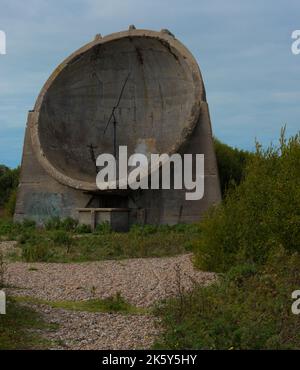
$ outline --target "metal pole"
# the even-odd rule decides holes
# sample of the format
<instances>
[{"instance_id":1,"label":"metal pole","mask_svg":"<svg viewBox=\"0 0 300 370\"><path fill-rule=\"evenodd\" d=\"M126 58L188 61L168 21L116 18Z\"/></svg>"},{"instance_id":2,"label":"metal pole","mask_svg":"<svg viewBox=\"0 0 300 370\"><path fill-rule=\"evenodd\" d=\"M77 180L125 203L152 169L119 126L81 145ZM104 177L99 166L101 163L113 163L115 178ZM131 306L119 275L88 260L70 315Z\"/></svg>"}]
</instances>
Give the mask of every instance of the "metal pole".
<instances>
[{"instance_id":1,"label":"metal pole","mask_svg":"<svg viewBox=\"0 0 300 370\"><path fill-rule=\"evenodd\" d=\"M115 115L112 117L114 118L113 123L113 132L114 138L113 136L114 148L114 156L116 163L116 181L118 177L118 171L119 167L118 158L117 141L117 123Z\"/></svg>"},{"instance_id":2,"label":"metal pole","mask_svg":"<svg viewBox=\"0 0 300 370\"><path fill-rule=\"evenodd\" d=\"M113 134L114 138L113 136L114 150L114 156L116 160L118 159L117 156L118 155L117 152L117 123L115 115L114 114L113 129Z\"/></svg>"}]
</instances>

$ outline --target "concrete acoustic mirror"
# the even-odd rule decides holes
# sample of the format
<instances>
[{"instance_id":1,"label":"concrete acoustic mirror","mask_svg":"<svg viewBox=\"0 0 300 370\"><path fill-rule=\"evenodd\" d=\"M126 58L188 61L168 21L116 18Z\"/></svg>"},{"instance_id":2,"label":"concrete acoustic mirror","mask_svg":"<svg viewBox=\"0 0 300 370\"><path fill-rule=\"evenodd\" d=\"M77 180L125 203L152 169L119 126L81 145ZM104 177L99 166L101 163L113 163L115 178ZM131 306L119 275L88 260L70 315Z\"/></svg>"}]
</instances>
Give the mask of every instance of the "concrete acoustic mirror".
<instances>
[{"instance_id":1,"label":"concrete acoustic mirror","mask_svg":"<svg viewBox=\"0 0 300 370\"><path fill-rule=\"evenodd\" d=\"M109 222L115 230L127 230L133 223L148 224L170 224L197 222L206 210L221 199L216 160L213 146L211 126L204 85L198 65L191 53L167 30L160 31L138 30L130 25L129 30L102 37L99 33L92 41L75 52L57 67L41 90L33 110L29 112L24 145L20 184L18 193L15 220L20 221L25 218L33 219L41 224L51 217L73 217L93 227L102 222ZM102 153L115 154L117 147L123 145L127 146L129 156L134 153L149 155L153 153L205 154L205 195L200 201L185 201L184 190L132 190L100 191L96 185L97 168L94 160ZM111 121L113 111L116 127Z\"/></svg>"}]
</instances>

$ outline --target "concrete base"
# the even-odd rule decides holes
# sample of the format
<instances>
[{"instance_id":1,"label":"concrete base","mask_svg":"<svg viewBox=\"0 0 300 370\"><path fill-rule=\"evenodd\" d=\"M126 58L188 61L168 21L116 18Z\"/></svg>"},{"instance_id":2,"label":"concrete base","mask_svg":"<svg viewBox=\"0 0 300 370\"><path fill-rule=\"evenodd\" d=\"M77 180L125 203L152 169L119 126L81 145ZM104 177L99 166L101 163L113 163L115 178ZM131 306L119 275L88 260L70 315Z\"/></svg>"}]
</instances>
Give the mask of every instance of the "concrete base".
<instances>
[{"instance_id":1,"label":"concrete base","mask_svg":"<svg viewBox=\"0 0 300 370\"><path fill-rule=\"evenodd\" d=\"M107 223L111 226L112 230L119 232L125 232L129 230L129 214L130 210L125 208L80 208L82 209L77 209L78 213L78 219L80 224L83 224L91 227L91 230L94 231L99 224Z\"/></svg>"}]
</instances>

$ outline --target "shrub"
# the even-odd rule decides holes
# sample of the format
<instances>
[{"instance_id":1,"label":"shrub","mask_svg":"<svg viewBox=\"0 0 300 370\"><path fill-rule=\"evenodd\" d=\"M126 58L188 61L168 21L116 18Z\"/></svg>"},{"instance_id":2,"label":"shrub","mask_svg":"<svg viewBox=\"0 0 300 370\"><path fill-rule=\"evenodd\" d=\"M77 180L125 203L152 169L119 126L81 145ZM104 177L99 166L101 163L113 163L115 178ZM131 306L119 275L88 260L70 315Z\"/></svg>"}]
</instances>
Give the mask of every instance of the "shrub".
<instances>
[{"instance_id":1,"label":"shrub","mask_svg":"<svg viewBox=\"0 0 300 370\"><path fill-rule=\"evenodd\" d=\"M9 200L11 192L17 189L19 181L20 168L19 167L15 169L10 169L2 165L1 167L0 165L0 206L3 206Z\"/></svg>"},{"instance_id":2,"label":"shrub","mask_svg":"<svg viewBox=\"0 0 300 370\"><path fill-rule=\"evenodd\" d=\"M232 282L239 287L240 287L244 284L247 279L253 276L257 273L257 266L253 264L245 264L241 265L238 265L231 268L228 272L226 276L226 278L228 282Z\"/></svg>"},{"instance_id":3,"label":"shrub","mask_svg":"<svg viewBox=\"0 0 300 370\"><path fill-rule=\"evenodd\" d=\"M70 218L72 217L68 217L64 219L61 222L62 229L69 232L75 232L77 230L78 222L77 220Z\"/></svg>"},{"instance_id":4,"label":"shrub","mask_svg":"<svg viewBox=\"0 0 300 370\"><path fill-rule=\"evenodd\" d=\"M9 196L7 201L6 202L4 207L5 211L5 215L8 217L13 217L15 210L16 204L17 190L15 189L13 190L12 190Z\"/></svg>"},{"instance_id":5,"label":"shrub","mask_svg":"<svg viewBox=\"0 0 300 370\"><path fill-rule=\"evenodd\" d=\"M216 154L218 167L221 186L222 195L224 196L232 184L238 185L244 177L245 173L245 168L248 160L252 155L252 153L234 148L231 147L219 141L218 139L214 138L214 146Z\"/></svg>"},{"instance_id":6,"label":"shrub","mask_svg":"<svg viewBox=\"0 0 300 370\"><path fill-rule=\"evenodd\" d=\"M55 230L50 234L50 238L54 243L55 245L62 246L66 246L66 247L70 246L72 242L72 238L70 236L66 231L62 230Z\"/></svg>"},{"instance_id":7,"label":"shrub","mask_svg":"<svg viewBox=\"0 0 300 370\"><path fill-rule=\"evenodd\" d=\"M76 229L76 233L81 234L86 234L91 233L91 227L88 225L84 224L81 224L77 225Z\"/></svg>"},{"instance_id":8,"label":"shrub","mask_svg":"<svg viewBox=\"0 0 300 370\"><path fill-rule=\"evenodd\" d=\"M240 185L231 188L222 204L216 208L211 210L204 220L201 225L202 235L195 247L196 254L195 261L198 268L220 272L228 270L233 265L248 263L264 263L273 249L281 246L290 251L300 251L300 139L298 135L287 141L282 133L279 148L272 146L265 151L257 144L257 150L246 167L245 178Z\"/></svg>"},{"instance_id":9,"label":"shrub","mask_svg":"<svg viewBox=\"0 0 300 370\"><path fill-rule=\"evenodd\" d=\"M62 219L58 217L51 217L45 224L45 229L49 231L52 230L62 230L70 232L75 232L77 229L78 225L78 221L73 219L70 217L69 217Z\"/></svg>"},{"instance_id":10,"label":"shrub","mask_svg":"<svg viewBox=\"0 0 300 370\"><path fill-rule=\"evenodd\" d=\"M35 222L30 220L26 220L25 219L23 223L14 222L10 219L0 219L0 238L3 238L11 240L19 240L22 236L24 234L35 234L35 231L36 227Z\"/></svg>"},{"instance_id":11,"label":"shrub","mask_svg":"<svg viewBox=\"0 0 300 370\"><path fill-rule=\"evenodd\" d=\"M97 225L95 229L95 233L98 234L99 234L103 235L108 234L112 232L112 229L109 223L108 222L104 222L102 223Z\"/></svg>"},{"instance_id":12,"label":"shrub","mask_svg":"<svg viewBox=\"0 0 300 370\"><path fill-rule=\"evenodd\" d=\"M36 228L36 222L34 220L28 219L24 219L21 225L22 225L22 227L28 230L28 229L32 229L32 230Z\"/></svg>"},{"instance_id":13,"label":"shrub","mask_svg":"<svg viewBox=\"0 0 300 370\"><path fill-rule=\"evenodd\" d=\"M53 217L46 221L45 225L45 229L48 230L59 230L61 227L61 221L59 217Z\"/></svg>"},{"instance_id":14,"label":"shrub","mask_svg":"<svg viewBox=\"0 0 300 370\"><path fill-rule=\"evenodd\" d=\"M38 238L36 233L32 233L31 231L25 230L20 233L20 234L17 238L18 243L22 244L20 245L25 245L26 243L31 244L38 243L40 242L40 238Z\"/></svg>"},{"instance_id":15,"label":"shrub","mask_svg":"<svg viewBox=\"0 0 300 370\"><path fill-rule=\"evenodd\" d=\"M102 306L106 308L104 309L109 312L128 312L135 311L133 306L132 306L128 303L126 301L122 296L120 292L118 292L113 296L109 297L102 300L101 303Z\"/></svg>"},{"instance_id":16,"label":"shrub","mask_svg":"<svg viewBox=\"0 0 300 370\"><path fill-rule=\"evenodd\" d=\"M267 262L264 266L245 265L237 266L230 270L225 275L219 282L207 287L197 287L190 293L185 293L179 298L169 300L156 309L156 313L161 316L165 331L155 347L170 349L300 349L300 322L299 317L291 313L291 293L299 288L300 264L300 253L291 254L281 248L270 255Z\"/></svg>"},{"instance_id":17,"label":"shrub","mask_svg":"<svg viewBox=\"0 0 300 370\"><path fill-rule=\"evenodd\" d=\"M10 234L13 230L14 229L14 225L12 221L9 221L4 219L0 219L0 236L6 236Z\"/></svg>"},{"instance_id":18,"label":"shrub","mask_svg":"<svg viewBox=\"0 0 300 370\"><path fill-rule=\"evenodd\" d=\"M49 262L52 254L49 245L45 244L25 244L22 249L22 258L27 262Z\"/></svg>"}]
</instances>

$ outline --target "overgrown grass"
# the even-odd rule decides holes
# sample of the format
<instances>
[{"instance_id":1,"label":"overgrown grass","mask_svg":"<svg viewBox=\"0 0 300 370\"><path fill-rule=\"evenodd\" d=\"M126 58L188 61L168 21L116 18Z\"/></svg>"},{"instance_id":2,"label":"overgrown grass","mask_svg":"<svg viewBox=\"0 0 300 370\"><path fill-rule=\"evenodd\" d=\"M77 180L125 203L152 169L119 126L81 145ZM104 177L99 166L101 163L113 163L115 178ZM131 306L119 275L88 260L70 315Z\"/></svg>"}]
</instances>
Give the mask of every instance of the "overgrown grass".
<instances>
[{"instance_id":1,"label":"overgrown grass","mask_svg":"<svg viewBox=\"0 0 300 370\"><path fill-rule=\"evenodd\" d=\"M7 315L0 315L0 349L2 350L6 349L10 350L21 349L45 349L50 347L51 343L42 337L39 332L41 330L52 330L57 329L55 325L46 323L37 312L30 308L21 305L13 299L9 297L7 304Z\"/></svg>"},{"instance_id":2,"label":"overgrown grass","mask_svg":"<svg viewBox=\"0 0 300 370\"><path fill-rule=\"evenodd\" d=\"M48 222L45 229L39 229L30 221L26 221L22 224L15 224L10 221L0 221L0 238L10 240L17 240L18 244L22 251L22 260L29 262L79 262L109 259L116 259L171 256L177 255L191 251L193 245L199 237L200 229L198 225L154 226L148 225L143 227L139 226L135 226L127 233L117 233L112 231L108 225L100 225L94 233L88 233L85 228L84 233L79 233L77 223L71 219L63 220L54 219ZM20 258L17 254L9 256L15 260ZM83 231L81 225L79 230Z\"/></svg>"},{"instance_id":3,"label":"overgrown grass","mask_svg":"<svg viewBox=\"0 0 300 370\"><path fill-rule=\"evenodd\" d=\"M47 305L53 308L59 308L67 310L75 311L90 312L99 312L116 313L116 312L124 314L144 314L148 312L146 309L136 307L130 304L118 293L114 296L103 299L92 299L81 301L51 301L30 297L19 296L14 298L18 302L23 302L33 304Z\"/></svg>"},{"instance_id":4,"label":"overgrown grass","mask_svg":"<svg viewBox=\"0 0 300 370\"><path fill-rule=\"evenodd\" d=\"M8 218L4 217L6 218L0 218L0 241L3 240L18 240L18 238L24 234L28 234L33 233L36 231L36 226L35 222L30 220L26 220L25 219L23 223L15 223L10 219L12 218Z\"/></svg>"},{"instance_id":5,"label":"overgrown grass","mask_svg":"<svg viewBox=\"0 0 300 370\"><path fill-rule=\"evenodd\" d=\"M234 267L221 277L221 281L208 287L196 287L192 293L184 293L177 299L171 299L157 309L157 314L161 316L165 327L165 332L160 341L156 343L155 348L172 349L300 349L300 317L292 314L291 309L292 302L291 293L300 287L300 258L299 254L290 255L282 249L270 256L266 266L256 266L252 264L247 264Z\"/></svg>"}]
</instances>

